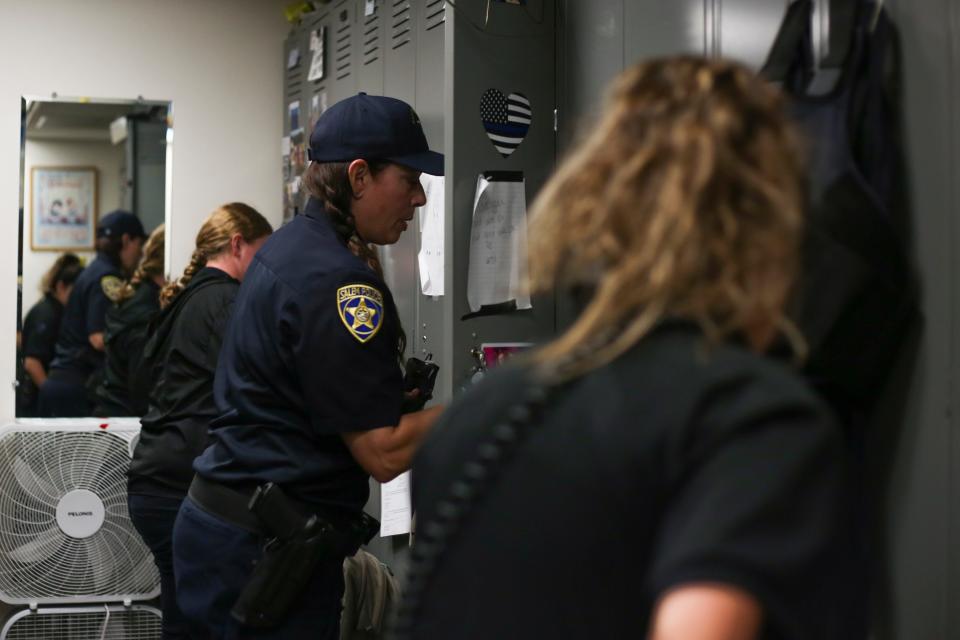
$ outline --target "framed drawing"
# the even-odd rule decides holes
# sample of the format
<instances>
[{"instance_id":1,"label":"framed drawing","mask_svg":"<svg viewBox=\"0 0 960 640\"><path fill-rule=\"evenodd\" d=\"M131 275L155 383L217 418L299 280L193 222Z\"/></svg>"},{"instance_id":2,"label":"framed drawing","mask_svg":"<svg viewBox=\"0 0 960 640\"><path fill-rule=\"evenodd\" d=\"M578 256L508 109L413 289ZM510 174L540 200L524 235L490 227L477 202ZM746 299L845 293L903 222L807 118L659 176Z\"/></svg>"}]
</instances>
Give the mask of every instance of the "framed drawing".
<instances>
[{"instance_id":1,"label":"framed drawing","mask_svg":"<svg viewBox=\"0 0 960 640\"><path fill-rule=\"evenodd\" d=\"M49 167L37 166L31 168L30 225L31 250L39 251L93 250L95 242L95 231L98 213L97 206L98 173L96 167Z\"/></svg>"}]
</instances>

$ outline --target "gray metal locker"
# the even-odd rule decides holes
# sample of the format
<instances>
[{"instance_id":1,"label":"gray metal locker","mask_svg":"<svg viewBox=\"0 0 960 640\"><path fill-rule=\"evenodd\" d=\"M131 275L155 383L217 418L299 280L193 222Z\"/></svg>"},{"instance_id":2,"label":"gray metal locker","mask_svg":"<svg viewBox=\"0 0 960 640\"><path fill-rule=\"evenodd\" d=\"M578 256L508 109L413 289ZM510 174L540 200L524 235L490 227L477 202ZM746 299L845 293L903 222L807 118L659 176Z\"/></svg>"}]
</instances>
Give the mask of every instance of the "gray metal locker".
<instances>
[{"instance_id":1,"label":"gray metal locker","mask_svg":"<svg viewBox=\"0 0 960 640\"><path fill-rule=\"evenodd\" d=\"M354 21L356 4L350 0L341 0L331 7L328 22L328 32L329 72L331 76L331 92L329 104L333 104L356 93L355 58L359 57L361 53L355 45Z\"/></svg>"},{"instance_id":2,"label":"gray metal locker","mask_svg":"<svg viewBox=\"0 0 960 640\"><path fill-rule=\"evenodd\" d=\"M374 3L374 12L370 15L365 15L366 0L354 0L356 17L354 38L357 44L356 85L357 90L366 92L373 95L383 95L384 77L384 60L385 56L384 43L385 37L386 11L383 0Z\"/></svg>"},{"instance_id":3,"label":"gray metal locker","mask_svg":"<svg viewBox=\"0 0 960 640\"><path fill-rule=\"evenodd\" d=\"M453 9L446 9L443 0L417 0L420 8L419 32L417 38L414 87L416 109L429 142L434 148L448 151L445 135L445 91L449 83L445 75L446 13ZM412 339L413 354L421 358L430 352L438 363L449 362L449 331L446 325L449 316L445 299L440 297L423 296L419 288L419 282L414 282L414 295L417 301L417 311ZM449 392L439 380L437 397L448 398ZM419 236L414 234L419 252Z\"/></svg>"},{"instance_id":4,"label":"gray metal locker","mask_svg":"<svg viewBox=\"0 0 960 640\"><path fill-rule=\"evenodd\" d=\"M484 342L526 342L542 340L553 335L556 327L555 301L552 294L536 296L530 311L461 319L470 311L466 296L469 239L474 195L478 174L488 171L522 171L524 176L527 207L531 205L538 191L552 171L556 155L556 138L553 125L553 114L556 103L555 62L556 55L555 24L555 3L551 0L532 0L525 5L492 4L488 22L483 3L457 4L457 11L448 11L448 44L453 50L448 52L448 95L447 126L452 138L445 141L448 158L447 220L450 227L447 250L453 271L448 281L447 311L452 330L449 343L453 351L443 361L446 382L454 393L468 384L475 361L470 351ZM511 156L503 158L493 146L482 125L480 117L480 99L488 89L497 89L503 93L520 92L529 99L533 115L527 136Z\"/></svg>"}]
</instances>

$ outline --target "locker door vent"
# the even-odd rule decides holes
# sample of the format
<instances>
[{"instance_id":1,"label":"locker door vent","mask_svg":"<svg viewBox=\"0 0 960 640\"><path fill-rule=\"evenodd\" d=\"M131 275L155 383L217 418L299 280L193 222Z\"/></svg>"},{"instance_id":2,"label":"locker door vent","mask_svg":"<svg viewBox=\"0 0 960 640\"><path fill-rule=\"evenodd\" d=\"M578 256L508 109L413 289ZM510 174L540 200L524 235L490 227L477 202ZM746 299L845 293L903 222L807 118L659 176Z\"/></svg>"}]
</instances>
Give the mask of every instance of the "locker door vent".
<instances>
[{"instance_id":1,"label":"locker door vent","mask_svg":"<svg viewBox=\"0 0 960 640\"><path fill-rule=\"evenodd\" d=\"M426 0L425 9L424 13L425 17L424 23L425 31L429 31L443 25L445 21L445 0Z\"/></svg>"},{"instance_id":2,"label":"locker door vent","mask_svg":"<svg viewBox=\"0 0 960 640\"><path fill-rule=\"evenodd\" d=\"M398 49L410 42L411 18L411 6L409 0L393 0L392 13L392 22L391 45L392 49Z\"/></svg>"},{"instance_id":3,"label":"locker door vent","mask_svg":"<svg viewBox=\"0 0 960 640\"><path fill-rule=\"evenodd\" d=\"M378 60L380 56L380 24L378 12L366 18L363 29L363 64L368 65Z\"/></svg>"},{"instance_id":4,"label":"locker door vent","mask_svg":"<svg viewBox=\"0 0 960 640\"><path fill-rule=\"evenodd\" d=\"M352 63L352 46L351 39L352 33L349 16L345 10L340 17L340 23L337 28L336 37L336 50L335 57L336 79L341 80L350 76Z\"/></svg>"},{"instance_id":5,"label":"locker door vent","mask_svg":"<svg viewBox=\"0 0 960 640\"><path fill-rule=\"evenodd\" d=\"M297 100L301 89L302 68L303 62L302 58L304 51L300 51L301 60L295 67L286 70L286 83L287 97L288 101ZM296 43L287 50L287 56L284 61L285 66L292 50L300 45ZM306 63L309 64L309 59Z\"/></svg>"}]
</instances>

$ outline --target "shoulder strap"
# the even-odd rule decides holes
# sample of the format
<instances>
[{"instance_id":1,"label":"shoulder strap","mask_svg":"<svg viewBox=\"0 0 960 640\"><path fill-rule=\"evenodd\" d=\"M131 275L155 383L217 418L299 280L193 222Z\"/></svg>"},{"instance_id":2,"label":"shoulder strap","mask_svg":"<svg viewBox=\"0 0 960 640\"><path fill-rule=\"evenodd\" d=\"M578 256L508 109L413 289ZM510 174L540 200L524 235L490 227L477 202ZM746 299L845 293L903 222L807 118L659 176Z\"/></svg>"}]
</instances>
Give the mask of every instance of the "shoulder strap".
<instances>
[{"instance_id":1,"label":"shoulder strap","mask_svg":"<svg viewBox=\"0 0 960 640\"><path fill-rule=\"evenodd\" d=\"M799 75L796 79L797 85L801 87L806 85L813 73L813 57L811 33L811 24L813 8L812 0L797 0L790 4L769 52L768 57L761 70L761 74L772 82L785 83Z\"/></svg>"},{"instance_id":2,"label":"shoulder strap","mask_svg":"<svg viewBox=\"0 0 960 640\"><path fill-rule=\"evenodd\" d=\"M862 3L861 0L829 0L829 22L830 26L829 33L829 51L827 56L823 61L820 66L824 68L839 68L843 67L851 48L855 31L858 25L859 8Z\"/></svg>"}]
</instances>

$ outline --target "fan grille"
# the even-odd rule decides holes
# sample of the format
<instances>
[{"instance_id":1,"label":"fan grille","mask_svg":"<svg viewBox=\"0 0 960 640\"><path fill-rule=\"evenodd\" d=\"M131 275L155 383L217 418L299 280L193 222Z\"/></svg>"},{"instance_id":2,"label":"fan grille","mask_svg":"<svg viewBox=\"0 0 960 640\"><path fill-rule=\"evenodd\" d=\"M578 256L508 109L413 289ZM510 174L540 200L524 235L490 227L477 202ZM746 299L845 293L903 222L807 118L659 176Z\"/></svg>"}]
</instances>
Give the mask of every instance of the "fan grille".
<instances>
[{"instance_id":1,"label":"fan grille","mask_svg":"<svg viewBox=\"0 0 960 640\"><path fill-rule=\"evenodd\" d=\"M161 617L159 611L150 607L135 606L129 609L115 607L81 607L21 612L7 623L0 640L161 640Z\"/></svg>"},{"instance_id":2,"label":"fan grille","mask_svg":"<svg viewBox=\"0 0 960 640\"><path fill-rule=\"evenodd\" d=\"M153 597L158 591L159 578L150 553L129 521L126 497L126 472L129 465L128 440L107 431L83 430L9 430L0 436L0 599L16 604L141 599ZM103 523L95 533L86 537L70 537L57 521L57 508L66 496L79 490L91 491L102 502Z\"/></svg>"}]
</instances>

